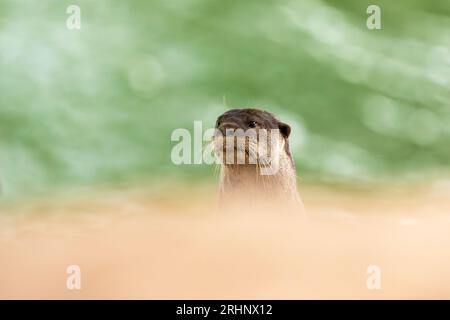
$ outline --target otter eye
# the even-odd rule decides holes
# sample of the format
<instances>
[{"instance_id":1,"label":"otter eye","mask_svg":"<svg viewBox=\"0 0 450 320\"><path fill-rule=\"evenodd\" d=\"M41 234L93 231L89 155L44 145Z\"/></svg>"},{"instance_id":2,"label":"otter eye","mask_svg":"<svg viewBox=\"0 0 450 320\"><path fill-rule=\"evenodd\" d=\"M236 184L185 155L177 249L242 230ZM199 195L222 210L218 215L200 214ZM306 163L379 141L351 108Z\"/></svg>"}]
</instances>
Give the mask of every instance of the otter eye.
<instances>
[{"instance_id":1,"label":"otter eye","mask_svg":"<svg viewBox=\"0 0 450 320\"><path fill-rule=\"evenodd\" d=\"M249 124L250 129L251 128L255 128L257 126L257 122L255 121L250 121Z\"/></svg>"}]
</instances>

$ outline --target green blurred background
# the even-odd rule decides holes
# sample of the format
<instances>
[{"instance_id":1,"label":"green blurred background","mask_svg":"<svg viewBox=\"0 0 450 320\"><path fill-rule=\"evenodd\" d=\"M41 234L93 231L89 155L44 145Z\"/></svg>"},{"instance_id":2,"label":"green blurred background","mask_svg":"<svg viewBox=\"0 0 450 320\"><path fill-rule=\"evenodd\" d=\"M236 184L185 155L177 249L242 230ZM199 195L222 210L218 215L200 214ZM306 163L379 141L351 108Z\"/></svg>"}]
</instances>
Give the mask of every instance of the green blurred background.
<instances>
[{"instance_id":1,"label":"green blurred background","mask_svg":"<svg viewBox=\"0 0 450 320\"><path fill-rule=\"evenodd\" d=\"M57 191L141 182L155 185L171 181L213 181L213 167L205 165L173 165L170 158L172 131L177 128L193 129L193 120L204 120L204 127L212 126L217 116L228 108L239 106L255 106L274 112L293 126L292 145L300 175L304 180L324 183L371 184L389 180L416 181L448 175L450 166L450 2L446 0L348 1L212 0L144 1L70 1L0 0L0 174L3 199L42 194ZM366 9L370 3L381 6L382 30L368 30ZM81 30L68 30L66 9L71 3L81 7Z\"/></svg>"}]
</instances>

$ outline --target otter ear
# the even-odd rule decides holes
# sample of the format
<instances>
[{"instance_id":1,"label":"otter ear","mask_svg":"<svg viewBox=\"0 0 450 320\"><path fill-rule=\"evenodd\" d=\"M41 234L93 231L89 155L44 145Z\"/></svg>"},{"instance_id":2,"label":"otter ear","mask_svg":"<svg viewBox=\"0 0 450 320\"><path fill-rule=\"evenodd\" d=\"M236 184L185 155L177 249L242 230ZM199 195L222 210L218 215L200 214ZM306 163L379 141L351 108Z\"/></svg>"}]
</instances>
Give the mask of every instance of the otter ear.
<instances>
[{"instance_id":1,"label":"otter ear","mask_svg":"<svg viewBox=\"0 0 450 320\"><path fill-rule=\"evenodd\" d=\"M291 128L288 124L281 122L279 122L278 126L280 131L284 138L288 138L291 132Z\"/></svg>"}]
</instances>

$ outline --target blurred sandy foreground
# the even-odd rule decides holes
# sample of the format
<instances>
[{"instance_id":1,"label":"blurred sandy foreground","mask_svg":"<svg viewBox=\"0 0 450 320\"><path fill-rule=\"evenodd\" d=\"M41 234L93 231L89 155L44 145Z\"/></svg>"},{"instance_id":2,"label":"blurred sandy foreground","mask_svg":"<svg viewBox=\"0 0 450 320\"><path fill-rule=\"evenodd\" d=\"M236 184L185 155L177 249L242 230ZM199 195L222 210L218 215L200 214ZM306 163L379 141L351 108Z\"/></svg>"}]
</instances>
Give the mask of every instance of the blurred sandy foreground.
<instances>
[{"instance_id":1,"label":"blurred sandy foreground","mask_svg":"<svg viewBox=\"0 0 450 320\"><path fill-rule=\"evenodd\" d=\"M450 298L450 183L437 182L414 188L385 188L377 190L348 190L307 185L300 189L308 211L307 222L289 213L278 212L225 215L218 213L215 202L216 186L191 187L180 186L157 194L146 189L80 194L1 207L0 220L0 298L38 298L79 299L83 298L166 299L263 299L358 298L370 299L391 298ZM82 290L68 290L66 286L68 265L80 265ZM368 265L378 265L381 269L381 290L369 290L366 285Z\"/></svg>"}]
</instances>

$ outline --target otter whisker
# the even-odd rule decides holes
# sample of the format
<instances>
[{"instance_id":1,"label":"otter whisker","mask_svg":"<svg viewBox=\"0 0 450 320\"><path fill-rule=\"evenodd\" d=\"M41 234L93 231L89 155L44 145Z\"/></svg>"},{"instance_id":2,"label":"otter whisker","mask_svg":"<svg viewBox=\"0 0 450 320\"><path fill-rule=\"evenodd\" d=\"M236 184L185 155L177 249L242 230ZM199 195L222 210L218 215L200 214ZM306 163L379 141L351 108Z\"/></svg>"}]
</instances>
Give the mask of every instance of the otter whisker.
<instances>
[{"instance_id":1,"label":"otter whisker","mask_svg":"<svg viewBox=\"0 0 450 320\"><path fill-rule=\"evenodd\" d=\"M249 146L249 152L254 159L256 159L255 171L256 177L257 182L262 182L264 192L269 190L267 181L266 181L264 176L262 174L261 176L260 168L261 168L258 160L258 156L256 151L255 150L253 145L251 146Z\"/></svg>"}]
</instances>

